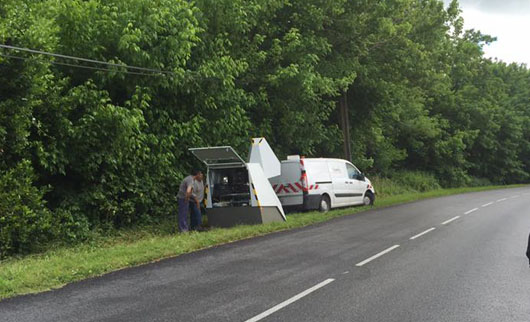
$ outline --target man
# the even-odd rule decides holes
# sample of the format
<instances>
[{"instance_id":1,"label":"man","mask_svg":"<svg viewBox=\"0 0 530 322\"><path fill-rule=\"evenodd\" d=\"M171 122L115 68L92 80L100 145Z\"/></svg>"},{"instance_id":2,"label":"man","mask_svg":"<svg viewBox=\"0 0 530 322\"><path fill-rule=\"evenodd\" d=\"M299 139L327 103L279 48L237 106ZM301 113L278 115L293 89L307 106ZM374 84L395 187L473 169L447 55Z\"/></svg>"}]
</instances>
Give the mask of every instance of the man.
<instances>
[{"instance_id":1,"label":"man","mask_svg":"<svg viewBox=\"0 0 530 322\"><path fill-rule=\"evenodd\" d=\"M526 254L530 262L530 236L529 234L528 247L527 245L527 250Z\"/></svg>"},{"instance_id":2,"label":"man","mask_svg":"<svg viewBox=\"0 0 530 322\"><path fill-rule=\"evenodd\" d=\"M180 185L177 197L178 199L178 226L180 232L187 232L189 229L187 220L190 207L193 204L197 205L197 202L193 200L192 196L194 184L196 180L202 179L202 172L199 170L193 170L190 175L183 179Z\"/></svg>"},{"instance_id":3,"label":"man","mask_svg":"<svg viewBox=\"0 0 530 322\"><path fill-rule=\"evenodd\" d=\"M199 177L194 181L193 186L192 197L193 201L190 202L191 216L191 230L201 231L204 229L201 227L202 221L201 209L200 205L204 198L204 186L203 182L204 178L202 172Z\"/></svg>"}]
</instances>

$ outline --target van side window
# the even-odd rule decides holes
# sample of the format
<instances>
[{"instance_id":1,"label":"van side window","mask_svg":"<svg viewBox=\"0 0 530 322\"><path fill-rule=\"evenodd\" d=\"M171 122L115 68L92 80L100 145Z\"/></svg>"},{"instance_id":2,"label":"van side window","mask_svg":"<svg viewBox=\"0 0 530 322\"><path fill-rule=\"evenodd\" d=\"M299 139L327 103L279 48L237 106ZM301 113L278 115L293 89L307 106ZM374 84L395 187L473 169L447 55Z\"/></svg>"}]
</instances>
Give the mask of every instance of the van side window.
<instances>
[{"instance_id":1,"label":"van side window","mask_svg":"<svg viewBox=\"0 0 530 322\"><path fill-rule=\"evenodd\" d=\"M359 174L360 174L358 170L351 165L350 164L346 164L348 174L348 178L351 179L357 179Z\"/></svg>"}]
</instances>

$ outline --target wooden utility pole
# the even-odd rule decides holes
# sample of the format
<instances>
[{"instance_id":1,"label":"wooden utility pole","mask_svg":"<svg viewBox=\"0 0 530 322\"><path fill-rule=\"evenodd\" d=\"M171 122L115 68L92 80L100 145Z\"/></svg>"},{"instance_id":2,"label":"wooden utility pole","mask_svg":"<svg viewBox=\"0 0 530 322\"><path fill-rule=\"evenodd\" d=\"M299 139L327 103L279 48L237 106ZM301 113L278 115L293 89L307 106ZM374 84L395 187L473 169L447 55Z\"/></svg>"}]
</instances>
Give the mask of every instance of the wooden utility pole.
<instances>
[{"instance_id":1,"label":"wooden utility pole","mask_svg":"<svg viewBox=\"0 0 530 322\"><path fill-rule=\"evenodd\" d=\"M344 159L345 159L351 162L352 160L351 141L350 130L350 126L349 113L347 101L347 92L344 92L339 100L340 120L340 125L342 130L343 136L343 147Z\"/></svg>"}]
</instances>

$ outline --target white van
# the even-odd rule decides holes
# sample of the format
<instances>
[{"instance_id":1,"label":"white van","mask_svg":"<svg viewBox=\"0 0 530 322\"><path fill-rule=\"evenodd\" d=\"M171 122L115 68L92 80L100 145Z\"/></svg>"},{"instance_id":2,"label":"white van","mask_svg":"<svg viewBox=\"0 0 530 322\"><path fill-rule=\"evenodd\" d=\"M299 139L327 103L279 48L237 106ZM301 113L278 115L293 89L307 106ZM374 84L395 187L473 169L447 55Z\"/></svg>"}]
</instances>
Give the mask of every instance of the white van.
<instances>
[{"instance_id":1,"label":"white van","mask_svg":"<svg viewBox=\"0 0 530 322\"><path fill-rule=\"evenodd\" d=\"M281 175L270 179L272 186L284 208L295 208L307 210L312 209L317 209L321 211L327 211L332 208L356 205L372 205L375 201L375 191L369 179L364 176L352 163L341 159L317 158L300 158L300 156L289 156L287 160L281 161Z\"/></svg>"}]
</instances>

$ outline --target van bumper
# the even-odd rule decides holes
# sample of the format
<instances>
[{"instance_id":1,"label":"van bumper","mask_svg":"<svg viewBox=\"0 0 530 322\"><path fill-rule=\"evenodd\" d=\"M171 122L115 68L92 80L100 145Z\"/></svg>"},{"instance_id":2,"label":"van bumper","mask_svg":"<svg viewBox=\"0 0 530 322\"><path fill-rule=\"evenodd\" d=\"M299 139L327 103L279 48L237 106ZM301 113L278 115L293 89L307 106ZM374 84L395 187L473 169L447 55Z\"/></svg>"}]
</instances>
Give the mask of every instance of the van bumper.
<instances>
[{"instance_id":1,"label":"van bumper","mask_svg":"<svg viewBox=\"0 0 530 322\"><path fill-rule=\"evenodd\" d=\"M303 197L303 209L306 210L312 210L319 209L320 199L321 199L321 195L315 194L305 194Z\"/></svg>"}]
</instances>

